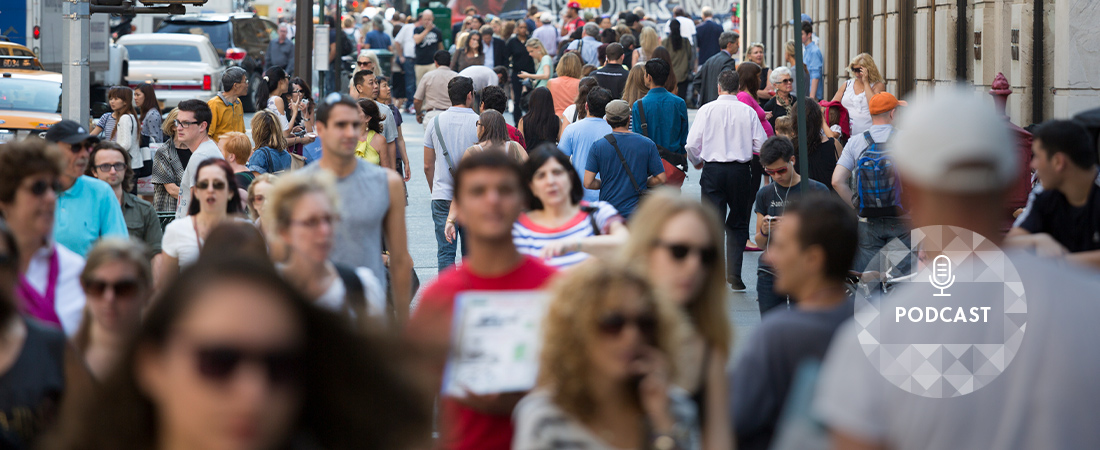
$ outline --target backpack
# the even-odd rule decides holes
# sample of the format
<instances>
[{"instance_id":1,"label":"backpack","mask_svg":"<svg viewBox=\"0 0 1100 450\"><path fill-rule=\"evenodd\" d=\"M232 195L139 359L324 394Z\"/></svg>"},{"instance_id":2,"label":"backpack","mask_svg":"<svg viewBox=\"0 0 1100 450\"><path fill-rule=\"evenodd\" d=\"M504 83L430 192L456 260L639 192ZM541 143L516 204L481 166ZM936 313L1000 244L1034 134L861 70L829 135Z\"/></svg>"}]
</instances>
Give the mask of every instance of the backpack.
<instances>
[{"instance_id":1,"label":"backpack","mask_svg":"<svg viewBox=\"0 0 1100 450\"><path fill-rule=\"evenodd\" d=\"M868 147L858 156L855 167L856 193L859 205L859 215L863 217L872 217L895 216L900 215L901 211L900 194L901 186L896 169L887 145L889 141L878 144L870 135L870 131L865 131L862 136L868 143Z\"/></svg>"},{"instance_id":2,"label":"backpack","mask_svg":"<svg viewBox=\"0 0 1100 450\"><path fill-rule=\"evenodd\" d=\"M338 42L338 48L339 56L347 56L352 54L356 52L356 45L348 35L348 34L342 31L343 30L338 30L337 38Z\"/></svg>"}]
</instances>

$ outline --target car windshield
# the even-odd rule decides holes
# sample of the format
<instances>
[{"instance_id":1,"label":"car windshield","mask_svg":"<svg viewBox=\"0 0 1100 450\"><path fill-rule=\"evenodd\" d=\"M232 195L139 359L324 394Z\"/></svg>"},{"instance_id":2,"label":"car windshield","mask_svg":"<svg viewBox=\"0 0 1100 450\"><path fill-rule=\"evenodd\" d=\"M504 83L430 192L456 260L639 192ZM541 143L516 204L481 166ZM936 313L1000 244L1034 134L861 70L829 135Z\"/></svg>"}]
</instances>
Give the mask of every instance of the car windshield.
<instances>
[{"instance_id":1,"label":"car windshield","mask_svg":"<svg viewBox=\"0 0 1100 450\"><path fill-rule=\"evenodd\" d=\"M127 43L125 46L128 52L129 59L132 61L167 61L198 62L202 61L201 54L198 47L186 44L147 44Z\"/></svg>"},{"instance_id":2,"label":"car windshield","mask_svg":"<svg viewBox=\"0 0 1100 450\"><path fill-rule=\"evenodd\" d=\"M37 80L13 78L0 78L0 110L14 110L53 113L60 113L61 83L44 80Z\"/></svg>"},{"instance_id":3,"label":"car windshield","mask_svg":"<svg viewBox=\"0 0 1100 450\"><path fill-rule=\"evenodd\" d=\"M210 22L198 23L177 23L169 22L162 24L161 28L157 30L157 33L173 33L203 35L209 38L214 47L222 54L230 45L229 23Z\"/></svg>"}]
</instances>

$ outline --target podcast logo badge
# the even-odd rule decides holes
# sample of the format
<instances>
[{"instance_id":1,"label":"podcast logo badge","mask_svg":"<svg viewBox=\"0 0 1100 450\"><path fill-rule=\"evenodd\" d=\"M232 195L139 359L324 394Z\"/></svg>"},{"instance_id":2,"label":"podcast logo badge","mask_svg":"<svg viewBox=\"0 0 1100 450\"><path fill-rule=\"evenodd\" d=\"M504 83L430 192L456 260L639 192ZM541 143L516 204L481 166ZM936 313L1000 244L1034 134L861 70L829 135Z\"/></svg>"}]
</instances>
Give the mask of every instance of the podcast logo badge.
<instances>
[{"instance_id":1,"label":"podcast logo badge","mask_svg":"<svg viewBox=\"0 0 1100 450\"><path fill-rule=\"evenodd\" d=\"M886 245L864 270L864 280L856 291L854 320L860 328L858 338L865 355L888 381L907 392L930 398L950 398L972 393L987 385L1008 367L1022 344L1027 323L1027 303L1022 281L1011 260L991 241L972 231L955 227L931 226L912 230L909 244L897 239ZM874 282L867 282L868 274L873 274Z\"/></svg>"}]
</instances>

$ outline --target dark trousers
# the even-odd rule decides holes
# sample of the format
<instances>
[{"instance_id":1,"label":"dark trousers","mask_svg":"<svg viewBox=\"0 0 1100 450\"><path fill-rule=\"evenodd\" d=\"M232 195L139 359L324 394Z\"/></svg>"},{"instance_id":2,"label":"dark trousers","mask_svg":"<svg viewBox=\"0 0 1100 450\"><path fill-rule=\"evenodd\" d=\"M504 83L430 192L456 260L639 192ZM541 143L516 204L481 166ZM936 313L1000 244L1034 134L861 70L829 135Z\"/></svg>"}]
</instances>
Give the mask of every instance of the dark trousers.
<instances>
[{"instance_id":1,"label":"dark trousers","mask_svg":"<svg viewBox=\"0 0 1100 450\"><path fill-rule=\"evenodd\" d=\"M518 125L521 118L522 118L523 112L521 104L521 100L523 92L523 86L522 81L516 74L512 74L511 82L513 93L513 116L515 125Z\"/></svg>"},{"instance_id":2,"label":"dark trousers","mask_svg":"<svg viewBox=\"0 0 1100 450\"><path fill-rule=\"evenodd\" d=\"M749 223L752 205L756 193L751 184L750 163L715 163L709 162L704 165L700 178L701 193L703 199L710 202L717 208L720 217L724 217L724 222L726 233L726 271L727 281L742 280L741 272L743 261L744 248L749 236Z\"/></svg>"},{"instance_id":3,"label":"dark trousers","mask_svg":"<svg viewBox=\"0 0 1100 450\"><path fill-rule=\"evenodd\" d=\"M685 101L689 108L692 106L692 102L688 95L691 82L690 80L686 81L680 82L677 85L677 95Z\"/></svg>"},{"instance_id":4,"label":"dark trousers","mask_svg":"<svg viewBox=\"0 0 1100 450\"><path fill-rule=\"evenodd\" d=\"M751 189L752 189L754 198L755 198L755 194L761 186L761 180L764 174L763 167L760 162L760 158L758 154L754 154L750 163L751 175Z\"/></svg>"},{"instance_id":5,"label":"dark trousers","mask_svg":"<svg viewBox=\"0 0 1100 450\"><path fill-rule=\"evenodd\" d=\"M758 269L757 278L758 305L761 316L770 311L784 310L789 309L793 301L788 302L789 296L775 293L774 286L775 277L773 268L762 264Z\"/></svg>"}]
</instances>

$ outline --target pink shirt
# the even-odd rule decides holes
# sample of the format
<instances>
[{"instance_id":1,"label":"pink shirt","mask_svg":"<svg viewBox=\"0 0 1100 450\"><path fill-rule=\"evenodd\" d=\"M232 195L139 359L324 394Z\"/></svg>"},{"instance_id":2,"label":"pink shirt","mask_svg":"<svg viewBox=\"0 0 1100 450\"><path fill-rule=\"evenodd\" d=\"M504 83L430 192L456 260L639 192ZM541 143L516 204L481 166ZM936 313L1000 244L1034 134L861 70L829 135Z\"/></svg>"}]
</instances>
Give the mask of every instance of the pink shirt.
<instances>
[{"instance_id":1,"label":"pink shirt","mask_svg":"<svg viewBox=\"0 0 1100 450\"><path fill-rule=\"evenodd\" d=\"M770 123L766 119L766 113L760 106L754 97L746 92L742 91L737 94L737 98L742 102L750 106L755 110L768 137L774 136L774 131Z\"/></svg>"}]
</instances>

